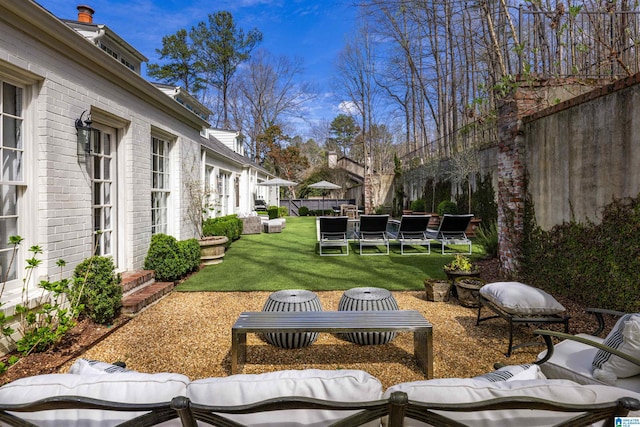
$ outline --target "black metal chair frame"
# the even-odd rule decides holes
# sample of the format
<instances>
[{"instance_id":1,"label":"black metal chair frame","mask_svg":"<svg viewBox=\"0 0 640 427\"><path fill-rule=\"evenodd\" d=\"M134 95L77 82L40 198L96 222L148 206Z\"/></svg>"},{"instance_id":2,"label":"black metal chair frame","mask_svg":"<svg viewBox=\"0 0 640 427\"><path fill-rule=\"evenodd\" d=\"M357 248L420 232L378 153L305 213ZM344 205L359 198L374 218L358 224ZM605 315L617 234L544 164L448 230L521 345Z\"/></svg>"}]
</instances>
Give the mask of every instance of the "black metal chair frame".
<instances>
[{"instance_id":1,"label":"black metal chair frame","mask_svg":"<svg viewBox=\"0 0 640 427\"><path fill-rule=\"evenodd\" d=\"M485 298L480 294L478 297L479 303L476 327L483 321L498 318L502 318L508 322L509 343L507 351L505 354L508 358L513 351L519 348L536 345L546 345L542 342L536 341L521 343L515 346L513 344L513 332L514 324L563 324L565 333L568 332L570 316L566 315L555 314L551 315L523 316L516 314L510 313ZM481 318L481 313L483 306L488 308L495 314Z\"/></svg>"}]
</instances>

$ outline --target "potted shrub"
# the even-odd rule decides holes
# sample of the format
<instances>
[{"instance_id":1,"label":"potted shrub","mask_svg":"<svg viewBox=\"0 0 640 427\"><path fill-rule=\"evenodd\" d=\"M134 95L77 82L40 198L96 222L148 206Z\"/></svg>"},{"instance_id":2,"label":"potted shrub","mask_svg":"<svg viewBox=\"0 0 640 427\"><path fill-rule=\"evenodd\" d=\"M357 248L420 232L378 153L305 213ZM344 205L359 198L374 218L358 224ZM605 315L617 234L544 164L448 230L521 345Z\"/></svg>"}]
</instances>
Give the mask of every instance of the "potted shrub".
<instances>
[{"instance_id":1,"label":"potted shrub","mask_svg":"<svg viewBox=\"0 0 640 427\"><path fill-rule=\"evenodd\" d=\"M206 219L203 224L203 237L198 241L201 249L201 259L203 264L208 265L217 264L223 261L226 249L232 241L238 239L242 231L243 222L234 214L221 217Z\"/></svg>"},{"instance_id":2,"label":"potted shrub","mask_svg":"<svg viewBox=\"0 0 640 427\"><path fill-rule=\"evenodd\" d=\"M454 214L452 215L458 214L458 210L457 205L455 202L447 200L440 202L437 207L437 213L439 216L443 216L445 214Z\"/></svg>"},{"instance_id":3,"label":"potted shrub","mask_svg":"<svg viewBox=\"0 0 640 427\"><path fill-rule=\"evenodd\" d=\"M413 201L412 201L410 206L413 213L414 214L422 215L426 213L426 201L423 199L418 199Z\"/></svg>"},{"instance_id":4,"label":"potted shrub","mask_svg":"<svg viewBox=\"0 0 640 427\"><path fill-rule=\"evenodd\" d=\"M456 278L461 277L479 277L479 271L469 258L461 254L457 254L452 261L444 266L445 273L450 281L453 282Z\"/></svg>"}]
</instances>

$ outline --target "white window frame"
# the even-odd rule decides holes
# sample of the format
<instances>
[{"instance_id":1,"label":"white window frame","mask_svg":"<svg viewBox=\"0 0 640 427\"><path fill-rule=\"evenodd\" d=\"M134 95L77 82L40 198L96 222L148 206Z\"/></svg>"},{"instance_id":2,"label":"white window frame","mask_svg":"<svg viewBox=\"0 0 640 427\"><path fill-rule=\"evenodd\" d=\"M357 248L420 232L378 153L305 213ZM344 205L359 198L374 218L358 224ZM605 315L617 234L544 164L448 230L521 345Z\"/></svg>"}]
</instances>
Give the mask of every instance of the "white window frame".
<instances>
[{"instance_id":1,"label":"white window frame","mask_svg":"<svg viewBox=\"0 0 640 427\"><path fill-rule=\"evenodd\" d=\"M220 208L220 212L221 216L230 214L230 198L232 190L230 187L233 181L232 178L233 172L222 169L218 169L217 180L218 204Z\"/></svg>"},{"instance_id":2,"label":"white window frame","mask_svg":"<svg viewBox=\"0 0 640 427\"><path fill-rule=\"evenodd\" d=\"M117 130L113 128L94 123L91 138L92 150L91 150L92 212L93 242L95 255L110 256L117 265L119 245L119 230L118 226L119 216L118 183ZM104 139L108 134L109 150L97 149L105 146ZM96 165L99 161L100 165L101 176L96 177ZM103 165L108 160L109 175L105 175L106 169ZM100 186L100 194L96 194L96 187ZM100 217L96 217L96 210L100 210ZM100 200L95 199L98 195Z\"/></svg>"},{"instance_id":3,"label":"white window frame","mask_svg":"<svg viewBox=\"0 0 640 427\"><path fill-rule=\"evenodd\" d=\"M10 222L13 224L1 229L0 253L5 259L5 266L12 265L8 276L0 264L0 282L3 292L17 291L22 285L22 269L23 265L22 258L23 253L20 249L14 254L13 246L8 244L10 235L21 235L21 225L24 220L22 213L23 197L26 190L26 153L25 149L26 141L25 135L27 110L26 105L28 93L28 88L23 85L3 79L0 75L0 221L6 223ZM5 94L8 87L16 88L16 93L19 93L19 101L15 104L16 109L8 112L5 106ZM6 124L10 121L17 121L15 144L9 145L4 139ZM6 197L14 199L12 209L6 209L3 205ZM9 157L14 157L13 165L8 173L4 166Z\"/></svg>"},{"instance_id":4,"label":"white window frame","mask_svg":"<svg viewBox=\"0 0 640 427\"><path fill-rule=\"evenodd\" d=\"M168 234L169 230L169 204L171 192L171 168L170 163L171 143L164 138L157 136L152 136L151 141L151 234ZM159 202L159 206L154 206L156 201ZM157 151L157 147L162 149Z\"/></svg>"}]
</instances>

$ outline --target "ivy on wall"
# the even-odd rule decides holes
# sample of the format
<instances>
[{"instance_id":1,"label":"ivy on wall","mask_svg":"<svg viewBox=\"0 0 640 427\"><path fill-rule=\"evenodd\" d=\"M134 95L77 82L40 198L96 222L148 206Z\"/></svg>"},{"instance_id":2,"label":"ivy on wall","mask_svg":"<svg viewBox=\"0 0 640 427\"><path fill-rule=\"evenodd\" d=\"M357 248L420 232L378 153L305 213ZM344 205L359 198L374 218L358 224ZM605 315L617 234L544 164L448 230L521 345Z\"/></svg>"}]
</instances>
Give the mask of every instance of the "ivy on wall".
<instances>
[{"instance_id":1,"label":"ivy on wall","mask_svg":"<svg viewBox=\"0 0 640 427\"><path fill-rule=\"evenodd\" d=\"M640 312L640 196L635 198L619 198L602 208L600 213L601 219L600 223L572 221L557 225L547 231L543 230L535 224L533 207L527 202L521 263L521 278L526 283L544 289L552 294L567 296L587 306L611 309L627 312Z\"/></svg>"}]
</instances>

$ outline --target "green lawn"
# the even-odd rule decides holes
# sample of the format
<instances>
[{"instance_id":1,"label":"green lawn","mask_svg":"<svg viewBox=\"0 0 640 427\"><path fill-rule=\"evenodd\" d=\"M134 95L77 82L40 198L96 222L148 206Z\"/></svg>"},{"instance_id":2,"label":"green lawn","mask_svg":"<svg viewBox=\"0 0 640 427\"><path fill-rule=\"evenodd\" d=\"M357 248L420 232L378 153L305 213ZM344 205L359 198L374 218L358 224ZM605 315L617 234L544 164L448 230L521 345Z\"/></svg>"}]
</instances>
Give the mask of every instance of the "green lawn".
<instances>
[{"instance_id":1,"label":"green lawn","mask_svg":"<svg viewBox=\"0 0 640 427\"><path fill-rule=\"evenodd\" d=\"M177 287L177 291L273 291L285 289L306 289L318 291L339 290L367 286L385 288L391 290L422 290L424 278L444 278L443 266L452 259L452 255L441 255L439 243L432 244L432 253L428 255L400 255L400 245L392 245L390 256L360 256L355 241L351 246L349 256L318 256L314 217L287 217L286 227L281 233L244 235L230 246L221 264L208 266L190 277ZM474 254L481 249L474 247Z\"/></svg>"}]
</instances>

